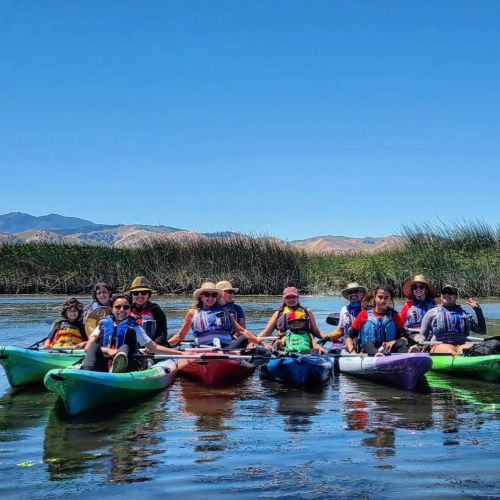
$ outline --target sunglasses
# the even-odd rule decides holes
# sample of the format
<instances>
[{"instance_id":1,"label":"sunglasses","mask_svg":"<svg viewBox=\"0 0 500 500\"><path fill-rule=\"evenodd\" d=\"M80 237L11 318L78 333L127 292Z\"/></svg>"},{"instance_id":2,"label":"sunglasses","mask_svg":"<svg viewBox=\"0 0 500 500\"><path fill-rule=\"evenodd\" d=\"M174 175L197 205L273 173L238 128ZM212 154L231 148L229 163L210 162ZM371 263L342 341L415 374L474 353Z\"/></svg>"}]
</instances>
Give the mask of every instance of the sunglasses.
<instances>
[{"instance_id":1,"label":"sunglasses","mask_svg":"<svg viewBox=\"0 0 500 500\"><path fill-rule=\"evenodd\" d=\"M224 292L229 294L233 294L236 292L233 290L224 290Z\"/></svg>"},{"instance_id":2,"label":"sunglasses","mask_svg":"<svg viewBox=\"0 0 500 500\"><path fill-rule=\"evenodd\" d=\"M119 310L124 309L122 310L126 310L125 311L130 309L130 305L126 304L127 305L114 305L113 308Z\"/></svg>"},{"instance_id":3,"label":"sunglasses","mask_svg":"<svg viewBox=\"0 0 500 500\"><path fill-rule=\"evenodd\" d=\"M348 295L357 294L359 293L359 290L355 289L357 290L351 290L347 292Z\"/></svg>"},{"instance_id":4,"label":"sunglasses","mask_svg":"<svg viewBox=\"0 0 500 500\"><path fill-rule=\"evenodd\" d=\"M287 299L296 299L299 297L296 295L288 295L283 298Z\"/></svg>"},{"instance_id":5,"label":"sunglasses","mask_svg":"<svg viewBox=\"0 0 500 500\"><path fill-rule=\"evenodd\" d=\"M207 297L216 298L218 297L218 293L214 292L204 292L201 294L203 297Z\"/></svg>"},{"instance_id":6,"label":"sunglasses","mask_svg":"<svg viewBox=\"0 0 500 500\"><path fill-rule=\"evenodd\" d=\"M412 289L426 289L426 285L416 284L415 283L412 287Z\"/></svg>"},{"instance_id":7,"label":"sunglasses","mask_svg":"<svg viewBox=\"0 0 500 500\"><path fill-rule=\"evenodd\" d=\"M143 296L147 296L150 292L146 291L133 291L131 292L133 296L139 296L139 295Z\"/></svg>"}]
</instances>

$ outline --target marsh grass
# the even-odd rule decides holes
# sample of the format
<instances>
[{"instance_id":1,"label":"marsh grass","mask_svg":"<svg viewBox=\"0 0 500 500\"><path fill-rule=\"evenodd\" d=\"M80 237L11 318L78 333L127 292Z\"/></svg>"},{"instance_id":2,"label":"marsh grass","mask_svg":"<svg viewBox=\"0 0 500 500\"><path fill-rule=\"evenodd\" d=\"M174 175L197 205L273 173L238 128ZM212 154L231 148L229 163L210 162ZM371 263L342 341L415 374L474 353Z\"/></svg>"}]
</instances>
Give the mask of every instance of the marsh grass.
<instances>
[{"instance_id":1,"label":"marsh grass","mask_svg":"<svg viewBox=\"0 0 500 500\"><path fill-rule=\"evenodd\" d=\"M392 284L399 292L404 283L416 274L423 273L437 288L448 282L458 287L462 296L500 296L500 231L482 222L462 222L458 223L421 224L403 227L401 231L401 243L395 247L376 252L308 254L272 238L237 236L181 240L150 240L137 248L115 248L74 244L34 243L0 245L0 293L55 293L72 294L89 292L93 284L99 281L109 282L116 290L125 290L135 276L145 275L160 293L190 293L205 281L229 280L244 294L279 294L285 286L293 285L307 293L338 293L348 282L356 281L370 288L381 282Z\"/></svg>"}]
</instances>

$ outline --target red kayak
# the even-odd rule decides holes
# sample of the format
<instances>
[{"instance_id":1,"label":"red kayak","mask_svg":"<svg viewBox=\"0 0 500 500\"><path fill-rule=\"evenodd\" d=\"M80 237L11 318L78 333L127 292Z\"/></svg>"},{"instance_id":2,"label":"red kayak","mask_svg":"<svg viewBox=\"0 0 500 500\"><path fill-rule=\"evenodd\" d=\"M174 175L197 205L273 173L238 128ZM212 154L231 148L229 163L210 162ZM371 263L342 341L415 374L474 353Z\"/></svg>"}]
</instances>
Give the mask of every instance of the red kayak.
<instances>
[{"instance_id":1,"label":"red kayak","mask_svg":"<svg viewBox=\"0 0 500 500\"><path fill-rule=\"evenodd\" d=\"M255 369L255 365L248 356L241 356L230 354L222 354L215 352L202 353L197 359L178 359L179 374L187 376L200 381L204 384L210 386L221 386L234 384L242 380L251 374Z\"/></svg>"}]
</instances>

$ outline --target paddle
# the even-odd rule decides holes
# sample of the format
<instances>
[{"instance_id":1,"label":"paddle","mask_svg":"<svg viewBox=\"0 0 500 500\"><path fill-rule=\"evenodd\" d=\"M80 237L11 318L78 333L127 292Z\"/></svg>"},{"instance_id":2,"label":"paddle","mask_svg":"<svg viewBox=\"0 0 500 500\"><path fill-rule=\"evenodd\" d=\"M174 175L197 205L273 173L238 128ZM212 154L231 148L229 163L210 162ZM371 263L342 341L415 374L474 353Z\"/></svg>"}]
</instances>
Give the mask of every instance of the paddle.
<instances>
[{"instance_id":1,"label":"paddle","mask_svg":"<svg viewBox=\"0 0 500 500\"><path fill-rule=\"evenodd\" d=\"M331 313L326 319L326 323L333 326L338 326L340 318L340 314L335 312L336 313Z\"/></svg>"},{"instance_id":2,"label":"paddle","mask_svg":"<svg viewBox=\"0 0 500 500\"><path fill-rule=\"evenodd\" d=\"M95 309L88 314L84 321L85 329L88 338L98 325L99 322L107 316L111 314L111 308L107 306L103 306Z\"/></svg>"}]
</instances>

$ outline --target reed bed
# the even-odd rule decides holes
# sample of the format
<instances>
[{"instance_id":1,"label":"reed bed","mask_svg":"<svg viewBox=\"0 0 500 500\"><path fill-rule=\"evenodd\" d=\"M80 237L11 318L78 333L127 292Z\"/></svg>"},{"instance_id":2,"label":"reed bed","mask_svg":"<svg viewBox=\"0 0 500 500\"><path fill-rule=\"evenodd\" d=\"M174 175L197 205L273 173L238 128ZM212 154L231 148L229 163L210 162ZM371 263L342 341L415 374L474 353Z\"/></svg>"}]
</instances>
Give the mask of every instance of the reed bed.
<instances>
[{"instance_id":1,"label":"reed bed","mask_svg":"<svg viewBox=\"0 0 500 500\"><path fill-rule=\"evenodd\" d=\"M0 293L51 293L74 294L89 292L95 282L104 281L109 283L117 290L125 290L135 276L146 276L160 293L190 293L205 281L230 280L244 294L279 294L285 286L295 285L304 293L338 293L348 282L356 281L370 288L381 282L388 283L400 291L403 284L414 275L423 273L437 288L448 282L458 287L462 295L475 297L500 296L500 231L481 222L463 222L450 224L422 224L402 227L400 245L377 252L309 254L272 238L238 236L182 240L149 240L137 248L115 248L74 244L36 243L0 245Z\"/></svg>"}]
</instances>

